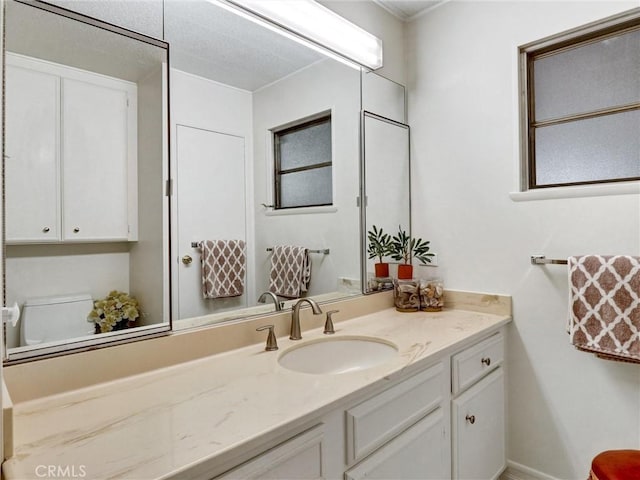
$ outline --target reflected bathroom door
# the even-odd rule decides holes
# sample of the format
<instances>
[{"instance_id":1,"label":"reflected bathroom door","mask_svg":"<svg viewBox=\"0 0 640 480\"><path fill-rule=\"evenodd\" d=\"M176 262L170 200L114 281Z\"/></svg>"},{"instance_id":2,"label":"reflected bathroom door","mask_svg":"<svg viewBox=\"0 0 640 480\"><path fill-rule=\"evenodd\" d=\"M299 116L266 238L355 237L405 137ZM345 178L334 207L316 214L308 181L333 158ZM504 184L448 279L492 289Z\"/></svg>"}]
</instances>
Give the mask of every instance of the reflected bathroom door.
<instances>
[{"instance_id":1,"label":"reflected bathroom door","mask_svg":"<svg viewBox=\"0 0 640 480\"><path fill-rule=\"evenodd\" d=\"M219 299L203 299L201 277L200 249L191 247L192 242L199 242L203 240L246 240L245 147L245 138L202 129L179 125L176 132L177 170L177 225L178 229L177 264L177 304L178 319L192 318L247 306L247 282L242 296ZM247 268L247 277L252 274L252 269ZM188 263L189 256L193 261Z\"/></svg>"}]
</instances>

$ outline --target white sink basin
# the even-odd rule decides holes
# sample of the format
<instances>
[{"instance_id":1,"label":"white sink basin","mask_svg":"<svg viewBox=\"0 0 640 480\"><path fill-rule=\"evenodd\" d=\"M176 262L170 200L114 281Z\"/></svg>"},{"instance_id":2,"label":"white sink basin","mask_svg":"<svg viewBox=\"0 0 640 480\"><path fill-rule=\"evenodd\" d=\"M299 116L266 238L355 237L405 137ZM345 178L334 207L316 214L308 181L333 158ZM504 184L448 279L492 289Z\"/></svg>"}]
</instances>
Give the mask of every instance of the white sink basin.
<instances>
[{"instance_id":1,"label":"white sink basin","mask_svg":"<svg viewBox=\"0 0 640 480\"><path fill-rule=\"evenodd\" d=\"M376 366L386 362L395 356L398 351L397 347L390 343L379 339L368 337L335 337L306 342L299 346L294 346L283 352L278 360L281 366L294 371L313 374L338 374L362 370Z\"/></svg>"}]
</instances>

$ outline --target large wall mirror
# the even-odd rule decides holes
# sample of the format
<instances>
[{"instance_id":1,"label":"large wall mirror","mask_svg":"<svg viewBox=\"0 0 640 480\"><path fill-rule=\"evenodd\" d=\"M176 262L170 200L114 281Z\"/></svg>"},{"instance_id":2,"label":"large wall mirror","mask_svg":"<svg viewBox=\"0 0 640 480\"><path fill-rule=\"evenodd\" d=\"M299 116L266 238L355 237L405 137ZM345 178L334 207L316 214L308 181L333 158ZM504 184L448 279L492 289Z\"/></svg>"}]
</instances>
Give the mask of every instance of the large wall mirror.
<instances>
[{"instance_id":1,"label":"large wall mirror","mask_svg":"<svg viewBox=\"0 0 640 480\"><path fill-rule=\"evenodd\" d=\"M363 77L362 88L363 92L361 173L363 193L365 200L361 213L362 229L362 252L369 252L368 232L375 230L391 236L395 235L400 227L410 233L411 228L410 221L410 128L405 122L406 115L404 87L374 73L365 73ZM397 262L392 262L387 254L383 258L383 262L390 264L388 275L377 276L374 264L379 261L378 257L371 258L365 253L362 260L362 283L364 293L372 293L392 288L392 279L397 273Z\"/></svg>"},{"instance_id":2,"label":"large wall mirror","mask_svg":"<svg viewBox=\"0 0 640 480\"><path fill-rule=\"evenodd\" d=\"M309 48L234 13L220 4L204 1L185 2L169 0L165 2L165 37L171 46L172 146L176 167L173 177L175 183L172 270L174 329L215 323L290 307L297 297L310 297L324 301L360 293L359 210L356 203L359 181L358 163L359 153L360 71ZM224 269L232 273L237 264L237 251L215 256L222 277L218 287L203 291L202 269L203 241L244 244L246 269L243 284L227 292ZM295 266L305 249L311 274L300 280ZM293 270L296 286L280 281ZM281 246L294 247L285 253Z\"/></svg>"},{"instance_id":3,"label":"large wall mirror","mask_svg":"<svg viewBox=\"0 0 640 480\"><path fill-rule=\"evenodd\" d=\"M168 44L84 18L49 4L6 0L5 22L6 46L4 177L5 181L5 304L19 304L23 312L16 326L6 325L6 353L10 360L84 347L122 337L169 331L168 244L168 201L163 188L168 175L167 134L167 88Z\"/></svg>"},{"instance_id":4,"label":"large wall mirror","mask_svg":"<svg viewBox=\"0 0 640 480\"><path fill-rule=\"evenodd\" d=\"M401 124L405 117L404 88L375 74L367 73L298 43L235 12L228 4L208 1L94 2L55 0L58 5L106 20L107 24L31 0L6 1L6 101L5 148L6 222L6 305L18 303L23 311L17 326L6 326L7 355L10 361L144 335L219 323L288 308L301 296L327 302L365 292L361 235L361 164L363 108ZM388 148L405 149L401 139L394 138L380 159L367 161L368 188L372 188L377 168L389 168L388 161L409 162L405 152L393 153ZM385 224L394 225L406 221L408 202L395 206L402 211L398 219L384 206ZM287 283L287 272L301 257L307 260L301 279ZM147 30L132 23L142 7L153 24ZM162 42L109 25L118 24L164 38ZM99 310L100 321L86 320L95 305ZM214 265L214 276L203 277L203 265ZM116 310L122 320L106 319L105 312ZM376 205L369 203L368 219L376 219ZM139 316L130 323L131 299ZM379 182L389 182L385 173L378 173ZM382 127L379 140L391 134ZM408 175L405 165L393 171Z\"/></svg>"}]
</instances>

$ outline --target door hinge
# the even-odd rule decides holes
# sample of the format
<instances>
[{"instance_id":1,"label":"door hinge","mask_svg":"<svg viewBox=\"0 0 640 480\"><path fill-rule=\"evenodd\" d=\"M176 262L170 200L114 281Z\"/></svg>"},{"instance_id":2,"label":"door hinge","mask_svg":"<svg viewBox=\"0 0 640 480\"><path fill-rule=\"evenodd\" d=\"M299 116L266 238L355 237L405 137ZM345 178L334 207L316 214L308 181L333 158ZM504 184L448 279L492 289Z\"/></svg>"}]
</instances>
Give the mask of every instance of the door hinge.
<instances>
[{"instance_id":1,"label":"door hinge","mask_svg":"<svg viewBox=\"0 0 640 480\"><path fill-rule=\"evenodd\" d=\"M173 181L172 179L168 179L167 181L166 179L166 191L165 195L168 196L172 196L173 194Z\"/></svg>"}]
</instances>

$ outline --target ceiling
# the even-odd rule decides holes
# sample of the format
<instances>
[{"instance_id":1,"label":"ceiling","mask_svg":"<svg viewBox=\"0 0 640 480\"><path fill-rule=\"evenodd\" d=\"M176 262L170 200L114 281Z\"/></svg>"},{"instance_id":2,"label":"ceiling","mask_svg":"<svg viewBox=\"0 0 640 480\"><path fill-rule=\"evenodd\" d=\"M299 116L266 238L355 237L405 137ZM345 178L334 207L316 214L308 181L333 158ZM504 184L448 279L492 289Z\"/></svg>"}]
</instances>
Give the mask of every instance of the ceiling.
<instances>
[{"instance_id":1,"label":"ceiling","mask_svg":"<svg viewBox=\"0 0 640 480\"><path fill-rule=\"evenodd\" d=\"M144 16L161 23L164 14L164 37L170 44L172 67L245 90L254 91L326 57L316 52L204 0L112 0L98 3L93 0L51 0L63 6L96 15L92 9L99 6L101 16L120 18L133 8L144 8ZM26 11L8 12L9 36L6 46L13 51L135 81L140 77L147 64L146 58L155 56L143 52L135 56L122 56L116 53L134 48L144 49L145 45L118 45L118 35L105 36L100 33L85 33L83 29L98 30L84 26L72 29L67 24L75 22L19 4L13 9ZM446 0L373 0L398 18L406 21ZM31 18L27 21L20 17L22 13L29 14ZM32 25L24 30L23 25Z\"/></svg>"},{"instance_id":2,"label":"ceiling","mask_svg":"<svg viewBox=\"0 0 640 480\"><path fill-rule=\"evenodd\" d=\"M143 9L164 28L164 39L170 43L170 61L173 68L245 90L254 91L326 58L322 54L222 8L206 0L111 0L99 3L94 0L54 0L56 4L102 18L120 19L129 12ZM137 41L17 2L7 2L7 47L9 51L136 82L145 76L152 67L165 59L162 50Z\"/></svg>"},{"instance_id":3,"label":"ceiling","mask_svg":"<svg viewBox=\"0 0 640 480\"><path fill-rule=\"evenodd\" d=\"M423 12L447 0L372 0L403 21L408 21Z\"/></svg>"},{"instance_id":4,"label":"ceiling","mask_svg":"<svg viewBox=\"0 0 640 480\"><path fill-rule=\"evenodd\" d=\"M196 0L185 2L181 0L166 0L164 4L165 12L164 34L171 47L172 67L246 90L253 91L278 80L309 65L325 58L323 55L270 30L206 1Z\"/></svg>"}]
</instances>

